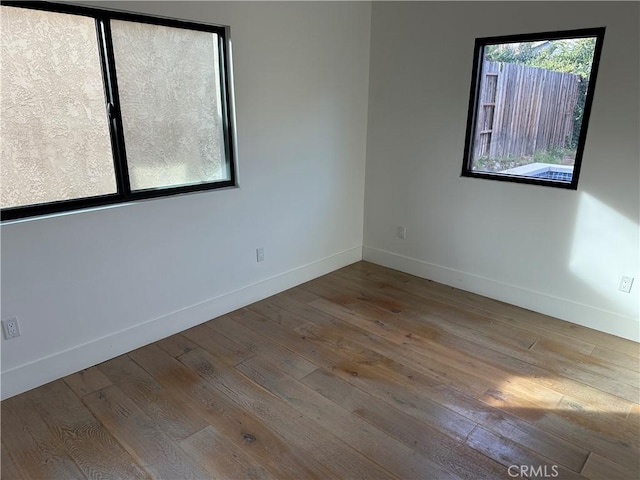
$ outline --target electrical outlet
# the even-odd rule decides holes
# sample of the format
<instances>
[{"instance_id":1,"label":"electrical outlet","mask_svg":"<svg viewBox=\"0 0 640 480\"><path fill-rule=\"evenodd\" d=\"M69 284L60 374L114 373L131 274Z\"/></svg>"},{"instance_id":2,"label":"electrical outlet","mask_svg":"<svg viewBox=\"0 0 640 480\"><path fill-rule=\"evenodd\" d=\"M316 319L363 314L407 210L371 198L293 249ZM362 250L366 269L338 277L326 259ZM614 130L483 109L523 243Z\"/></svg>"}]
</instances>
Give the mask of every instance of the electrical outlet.
<instances>
[{"instance_id":1,"label":"electrical outlet","mask_svg":"<svg viewBox=\"0 0 640 480\"><path fill-rule=\"evenodd\" d=\"M264 260L264 247L260 247L256 249L256 258L257 262L263 262Z\"/></svg>"},{"instance_id":2,"label":"electrical outlet","mask_svg":"<svg viewBox=\"0 0 640 480\"><path fill-rule=\"evenodd\" d=\"M398 226L397 229L397 237L400 239L405 240L406 238L406 227L402 226Z\"/></svg>"},{"instance_id":3,"label":"electrical outlet","mask_svg":"<svg viewBox=\"0 0 640 480\"><path fill-rule=\"evenodd\" d=\"M20 332L19 325L17 316L2 320L2 325L5 339L9 340L10 339L20 336Z\"/></svg>"},{"instance_id":4,"label":"electrical outlet","mask_svg":"<svg viewBox=\"0 0 640 480\"><path fill-rule=\"evenodd\" d=\"M630 293L634 279L633 277L623 276L622 275L619 285L619 291L626 293Z\"/></svg>"}]
</instances>

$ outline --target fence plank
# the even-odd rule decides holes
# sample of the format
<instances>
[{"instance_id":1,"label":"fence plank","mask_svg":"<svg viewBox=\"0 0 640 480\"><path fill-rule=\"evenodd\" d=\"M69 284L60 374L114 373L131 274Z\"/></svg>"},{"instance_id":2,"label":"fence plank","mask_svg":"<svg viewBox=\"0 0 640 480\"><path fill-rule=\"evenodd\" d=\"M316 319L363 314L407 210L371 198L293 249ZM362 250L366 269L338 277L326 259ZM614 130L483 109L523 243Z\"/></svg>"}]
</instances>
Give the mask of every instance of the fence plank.
<instances>
[{"instance_id":1,"label":"fence plank","mask_svg":"<svg viewBox=\"0 0 640 480\"><path fill-rule=\"evenodd\" d=\"M474 160L483 157L495 158L532 156L536 151L545 151L563 148L571 141L573 132L573 114L578 98L578 87L579 79L577 75L514 64L484 61L479 96L474 147Z\"/></svg>"}]
</instances>

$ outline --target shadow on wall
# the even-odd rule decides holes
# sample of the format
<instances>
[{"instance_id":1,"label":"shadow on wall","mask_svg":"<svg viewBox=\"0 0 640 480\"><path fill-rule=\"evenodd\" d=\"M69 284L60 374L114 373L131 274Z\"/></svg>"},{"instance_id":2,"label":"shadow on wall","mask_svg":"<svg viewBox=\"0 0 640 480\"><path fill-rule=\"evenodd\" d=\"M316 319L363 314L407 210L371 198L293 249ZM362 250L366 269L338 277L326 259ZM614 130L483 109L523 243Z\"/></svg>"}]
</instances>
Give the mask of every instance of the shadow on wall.
<instances>
[{"instance_id":1,"label":"shadow on wall","mask_svg":"<svg viewBox=\"0 0 640 480\"><path fill-rule=\"evenodd\" d=\"M632 300L637 297L637 285L633 287L631 295L618 291L618 286L621 274L638 278L638 258L629 258L625 256L638 248L638 223L618 212L588 193L582 191L579 198L572 243L569 253L568 267L570 272L592 290L599 298L598 305L607 306L618 313L638 319L637 303Z\"/></svg>"}]
</instances>

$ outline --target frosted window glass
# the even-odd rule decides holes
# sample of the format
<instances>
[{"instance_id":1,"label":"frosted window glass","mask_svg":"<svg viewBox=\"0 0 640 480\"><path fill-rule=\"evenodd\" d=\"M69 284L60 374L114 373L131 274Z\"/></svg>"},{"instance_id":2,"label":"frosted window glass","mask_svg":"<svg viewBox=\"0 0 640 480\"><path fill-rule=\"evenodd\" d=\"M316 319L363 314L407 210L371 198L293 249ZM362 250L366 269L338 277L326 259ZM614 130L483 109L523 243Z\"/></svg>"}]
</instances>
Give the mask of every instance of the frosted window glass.
<instances>
[{"instance_id":1,"label":"frosted window glass","mask_svg":"<svg viewBox=\"0 0 640 480\"><path fill-rule=\"evenodd\" d=\"M225 160L218 63L218 36L214 33L123 21L112 21L111 25L126 152L132 190L167 187L211 182L230 179Z\"/></svg>"},{"instance_id":2,"label":"frosted window glass","mask_svg":"<svg viewBox=\"0 0 640 480\"><path fill-rule=\"evenodd\" d=\"M88 197L117 192L94 19L87 17L2 6L0 18L1 31L0 40L0 153L1 207L5 208Z\"/></svg>"}]
</instances>

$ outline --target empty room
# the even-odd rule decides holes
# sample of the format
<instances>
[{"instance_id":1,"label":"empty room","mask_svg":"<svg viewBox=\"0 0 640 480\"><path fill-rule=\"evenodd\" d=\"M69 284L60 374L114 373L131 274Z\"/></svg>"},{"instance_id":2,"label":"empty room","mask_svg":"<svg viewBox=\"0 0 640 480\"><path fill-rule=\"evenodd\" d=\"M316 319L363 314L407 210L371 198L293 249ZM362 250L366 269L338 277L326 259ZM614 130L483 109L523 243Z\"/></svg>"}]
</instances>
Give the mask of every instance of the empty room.
<instances>
[{"instance_id":1,"label":"empty room","mask_svg":"<svg viewBox=\"0 0 640 480\"><path fill-rule=\"evenodd\" d=\"M3 479L345 479L470 480L524 478L636 480L640 471L640 2L241 1L37 2L3 1L0 7L1 389L1 471Z\"/></svg>"}]
</instances>

